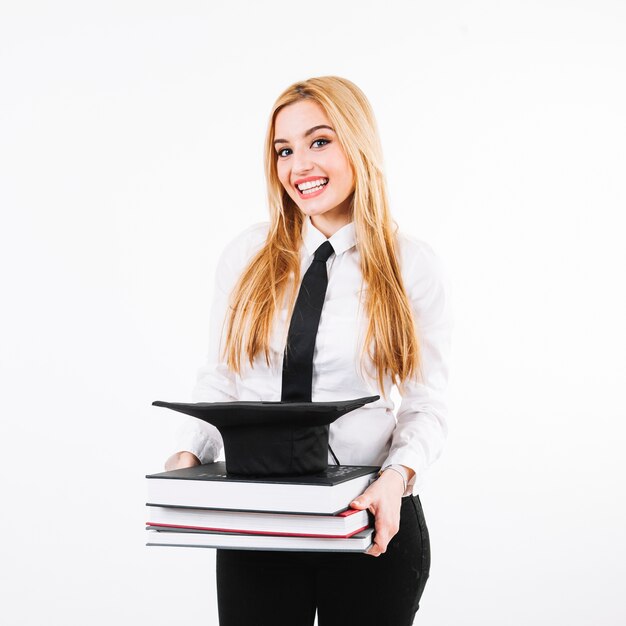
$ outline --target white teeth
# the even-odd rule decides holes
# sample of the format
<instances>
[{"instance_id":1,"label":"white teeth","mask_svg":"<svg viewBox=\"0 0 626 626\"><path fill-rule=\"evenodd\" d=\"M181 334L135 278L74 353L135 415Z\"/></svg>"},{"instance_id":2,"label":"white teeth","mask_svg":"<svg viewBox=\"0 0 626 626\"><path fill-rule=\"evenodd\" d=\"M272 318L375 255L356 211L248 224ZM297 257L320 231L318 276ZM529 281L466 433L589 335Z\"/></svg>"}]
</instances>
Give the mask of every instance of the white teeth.
<instances>
[{"instance_id":1,"label":"white teeth","mask_svg":"<svg viewBox=\"0 0 626 626\"><path fill-rule=\"evenodd\" d=\"M323 188L324 186L325 185L320 185L320 186L306 190L301 192L304 195L311 194Z\"/></svg>"},{"instance_id":2,"label":"white teeth","mask_svg":"<svg viewBox=\"0 0 626 626\"><path fill-rule=\"evenodd\" d=\"M322 178L314 180L299 184L297 186L300 191L303 192L307 190L320 187L320 188L328 182L328 178Z\"/></svg>"}]
</instances>

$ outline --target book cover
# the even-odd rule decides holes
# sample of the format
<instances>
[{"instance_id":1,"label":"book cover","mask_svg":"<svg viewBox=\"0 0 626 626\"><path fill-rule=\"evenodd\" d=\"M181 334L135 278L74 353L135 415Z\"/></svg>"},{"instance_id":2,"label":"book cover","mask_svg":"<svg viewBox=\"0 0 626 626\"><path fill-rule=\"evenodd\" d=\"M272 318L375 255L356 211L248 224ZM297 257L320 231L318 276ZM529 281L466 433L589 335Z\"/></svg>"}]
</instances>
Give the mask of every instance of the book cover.
<instances>
[{"instance_id":1,"label":"book cover","mask_svg":"<svg viewBox=\"0 0 626 626\"><path fill-rule=\"evenodd\" d=\"M147 479L192 480L252 483L256 484L263 483L272 484L333 486L365 475L377 473L380 468L375 466L329 465L325 471L306 475L284 476L242 476L226 473L226 462L215 462L192 467L146 475Z\"/></svg>"},{"instance_id":2,"label":"book cover","mask_svg":"<svg viewBox=\"0 0 626 626\"><path fill-rule=\"evenodd\" d=\"M325 471L309 475L270 477L265 476L261 478L227 475L223 461L193 467L147 475L148 496L147 504L160 506L251 511L305 513L334 515L348 508L350 502L364 491L377 474L378 468L373 466L330 466Z\"/></svg>"}]
</instances>

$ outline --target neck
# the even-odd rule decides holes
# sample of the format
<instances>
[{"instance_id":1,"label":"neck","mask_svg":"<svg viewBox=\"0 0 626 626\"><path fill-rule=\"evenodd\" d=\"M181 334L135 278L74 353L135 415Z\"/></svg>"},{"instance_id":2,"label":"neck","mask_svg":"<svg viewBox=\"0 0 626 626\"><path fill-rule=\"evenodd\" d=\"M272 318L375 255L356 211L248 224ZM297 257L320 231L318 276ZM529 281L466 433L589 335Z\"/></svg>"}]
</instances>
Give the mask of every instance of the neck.
<instances>
[{"instance_id":1,"label":"neck","mask_svg":"<svg viewBox=\"0 0 626 626\"><path fill-rule=\"evenodd\" d=\"M311 222L316 229L323 233L326 238L329 238L342 227L350 223L352 216L350 212L346 212L339 214L323 214L315 216L310 216Z\"/></svg>"}]
</instances>

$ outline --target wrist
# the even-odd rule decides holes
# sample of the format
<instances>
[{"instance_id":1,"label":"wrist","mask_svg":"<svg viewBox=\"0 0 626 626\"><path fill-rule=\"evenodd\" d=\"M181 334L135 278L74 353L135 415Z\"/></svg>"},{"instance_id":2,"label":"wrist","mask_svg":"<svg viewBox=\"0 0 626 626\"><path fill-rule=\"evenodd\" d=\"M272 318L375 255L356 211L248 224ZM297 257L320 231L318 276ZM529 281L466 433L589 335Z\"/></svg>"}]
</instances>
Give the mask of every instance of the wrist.
<instances>
[{"instance_id":1,"label":"wrist","mask_svg":"<svg viewBox=\"0 0 626 626\"><path fill-rule=\"evenodd\" d=\"M198 459L198 456L192 452L187 450L182 450L177 453L182 457L191 457L195 459Z\"/></svg>"},{"instance_id":2,"label":"wrist","mask_svg":"<svg viewBox=\"0 0 626 626\"><path fill-rule=\"evenodd\" d=\"M403 466L392 464L381 469L379 473L379 478L383 477L387 480L392 481L400 487L403 495L406 492L408 483L408 473Z\"/></svg>"},{"instance_id":3,"label":"wrist","mask_svg":"<svg viewBox=\"0 0 626 626\"><path fill-rule=\"evenodd\" d=\"M169 457L165 465L165 469L168 471L196 466L201 464L200 459L194 454L188 451L178 451Z\"/></svg>"}]
</instances>

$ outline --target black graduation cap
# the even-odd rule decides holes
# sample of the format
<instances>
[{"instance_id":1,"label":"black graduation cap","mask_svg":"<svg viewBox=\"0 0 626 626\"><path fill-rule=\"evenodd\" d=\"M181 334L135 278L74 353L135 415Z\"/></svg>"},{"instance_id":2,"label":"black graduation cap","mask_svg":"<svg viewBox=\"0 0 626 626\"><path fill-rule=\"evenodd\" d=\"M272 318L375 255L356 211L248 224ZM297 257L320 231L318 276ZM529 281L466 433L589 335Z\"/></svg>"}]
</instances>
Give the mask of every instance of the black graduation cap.
<instances>
[{"instance_id":1,"label":"black graduation cap","mask_svg":"<svg viewBox=\"0 0 626 626\"><path fill-rule=\"evenodd\" d=\"M263 476L292 475L314 473L326 470L328 466L328 449L329 425L341 416L368 403L378 400L380 396L376 395L351 400L323 402L292 402L252 401L181 403L154 401L152 405L168 408L203 420L217 427L224 441L227 473L234 474Z\"/></svg>"}]
</instances>

